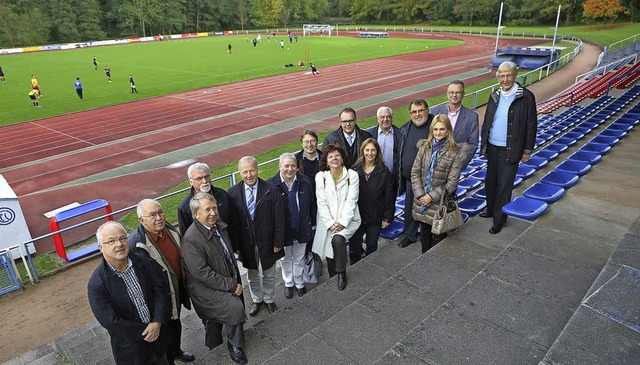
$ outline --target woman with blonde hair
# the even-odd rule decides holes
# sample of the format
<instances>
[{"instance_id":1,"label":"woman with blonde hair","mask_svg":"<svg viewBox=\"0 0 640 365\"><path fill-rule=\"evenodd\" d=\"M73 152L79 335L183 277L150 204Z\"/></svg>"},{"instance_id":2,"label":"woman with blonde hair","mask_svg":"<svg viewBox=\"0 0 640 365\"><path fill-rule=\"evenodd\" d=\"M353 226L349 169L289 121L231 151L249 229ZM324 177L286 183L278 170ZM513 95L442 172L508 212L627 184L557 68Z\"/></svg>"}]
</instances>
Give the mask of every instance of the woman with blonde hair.
<instances>
[{"instance_id":1,"label":"woman with blonde hair","mask_svg":"<svg viewBox=\"0 0 640 365\"><path fill-rule=\"evenodd\" d=\"M453 128L447 115L440 114L435 116L431 123L429 137L418 142L418 152L411 171L411 179L414 196L412 211L413 218L420 223L420 238L423 253L431 248L446 237L446 233L437 235L431 233L433 218L443 196L447 199L453 199L457 188L463 162L469 150L467 143L457 144L453 137Z\"/></svg>"}]
</instances>

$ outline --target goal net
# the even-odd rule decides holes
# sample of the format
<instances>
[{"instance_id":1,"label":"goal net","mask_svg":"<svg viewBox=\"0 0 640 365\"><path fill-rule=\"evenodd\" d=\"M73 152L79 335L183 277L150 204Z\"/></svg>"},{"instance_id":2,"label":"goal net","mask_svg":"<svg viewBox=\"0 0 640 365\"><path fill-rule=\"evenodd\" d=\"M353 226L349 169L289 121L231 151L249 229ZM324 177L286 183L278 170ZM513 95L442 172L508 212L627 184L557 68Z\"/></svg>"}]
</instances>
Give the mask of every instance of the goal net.
<instances>
[{"instance_id":1,"label":"goal net","mask_svg":"<svg viewBox=\"0 0 640 365\"><path fill-rule=\"evenodd\" d=\"M311 34L315 33L315 35L327 36L331 36L333 27L331 25L313 24L304 24L303 27L303 36L313 35Z\"/></svg>"}]
</instances>

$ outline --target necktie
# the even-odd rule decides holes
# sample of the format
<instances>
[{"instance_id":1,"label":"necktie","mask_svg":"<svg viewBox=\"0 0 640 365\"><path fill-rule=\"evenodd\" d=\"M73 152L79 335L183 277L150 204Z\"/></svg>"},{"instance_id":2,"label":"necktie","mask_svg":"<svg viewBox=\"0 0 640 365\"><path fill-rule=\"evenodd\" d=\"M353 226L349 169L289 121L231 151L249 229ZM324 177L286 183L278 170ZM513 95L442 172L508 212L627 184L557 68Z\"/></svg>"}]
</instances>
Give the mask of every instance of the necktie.
<instances>
[{"instance_id":1,"label":"necktie","mask_svg":"<svg viewBox=\"0 0 640 365\"><path fill-rule=\"evenodd\" d=\"M353 136L348 136L348 141L350 147L353 143Z\"/></svg>"},{"instance_id":2,"label":"necktie","mask_svg":"<svg viewBox=\"0 0 640 365\"><path fill-rule=\"evenodd\" d=\"M255 209L255 204L254 189L255 188L251 187L249 189L249 198L247 202L247 207L250 215L252 219L254 219Z\"/></svg>"},{"instance_id":3,"label":"necktie","mask_svg":"<svg viewBox=\"0 0 640 365\"><path fill-rule=\"evenodd\" d=\"M231 273L233 278L235 279L236 277L236 272L234 268L233 267L233 262L231 258L231 254L228 248L227 247L226 243L215 227L210 229L212 230L211 231L215 237L217 237L219 241L225 252L224 256L227 261L231 264Z\"/></svg>"}]
</instances>

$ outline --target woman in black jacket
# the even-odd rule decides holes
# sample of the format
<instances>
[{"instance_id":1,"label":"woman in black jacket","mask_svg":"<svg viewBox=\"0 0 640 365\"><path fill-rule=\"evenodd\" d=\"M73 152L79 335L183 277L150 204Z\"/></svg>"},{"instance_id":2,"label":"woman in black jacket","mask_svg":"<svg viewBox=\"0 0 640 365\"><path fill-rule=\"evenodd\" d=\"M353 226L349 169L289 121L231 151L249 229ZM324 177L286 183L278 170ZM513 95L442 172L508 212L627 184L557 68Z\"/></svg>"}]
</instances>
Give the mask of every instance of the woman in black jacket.
<instances>
[{"instance_id":1,"label":"woman in black jacket","mask_svg":"<svg viewBox=\"0 0 640 365\"><path fill-rule=\"evenodd\" d=\"M380 231L388 226L393 219L395 209L394 204L395 197L392 185L393 180L392 175L384 163L380 146L375 139L369 138L362 143L359 158L353 168L359 175L360 183L358 204L362 220L360 227L349 241L349 249L350 265L356 264L362 257L362 249L363 237L366 233L366 245L365 256L376 251Z\"/></svg>"}]
</instances>

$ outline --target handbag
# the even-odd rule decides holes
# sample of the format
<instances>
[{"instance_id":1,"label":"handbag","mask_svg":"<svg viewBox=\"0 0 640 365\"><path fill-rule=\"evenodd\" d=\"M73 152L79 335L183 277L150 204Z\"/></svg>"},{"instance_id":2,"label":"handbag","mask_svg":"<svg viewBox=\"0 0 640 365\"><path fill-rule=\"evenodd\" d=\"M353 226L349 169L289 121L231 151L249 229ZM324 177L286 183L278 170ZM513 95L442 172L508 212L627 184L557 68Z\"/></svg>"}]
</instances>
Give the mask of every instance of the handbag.
<instances>
[{"instance_id":1,"label":"handbag","mask_svg":"<svg viewBox=\"0 0 640 365\"><path fill-rule=\"evenodd\" d=\"M309 249L307 249L304 258L303 279L304 283L316 284L322 274L323 268L323 264L321 259L319 255L313 252Z\"/></svg>"},{"instance_id":2,"label":"handbag","mask_svg":"<svg viewBox=\"0 0 640 365\"><path fill-rule=\"evenodd\" d=\"M464 224L462 217L461 212L455 199L452 195L445 200L446 192L441 198L439 207L434 214L431 232L434 234L438 235L446 233L460 227Z\"/></svg>"}]
</instances>

